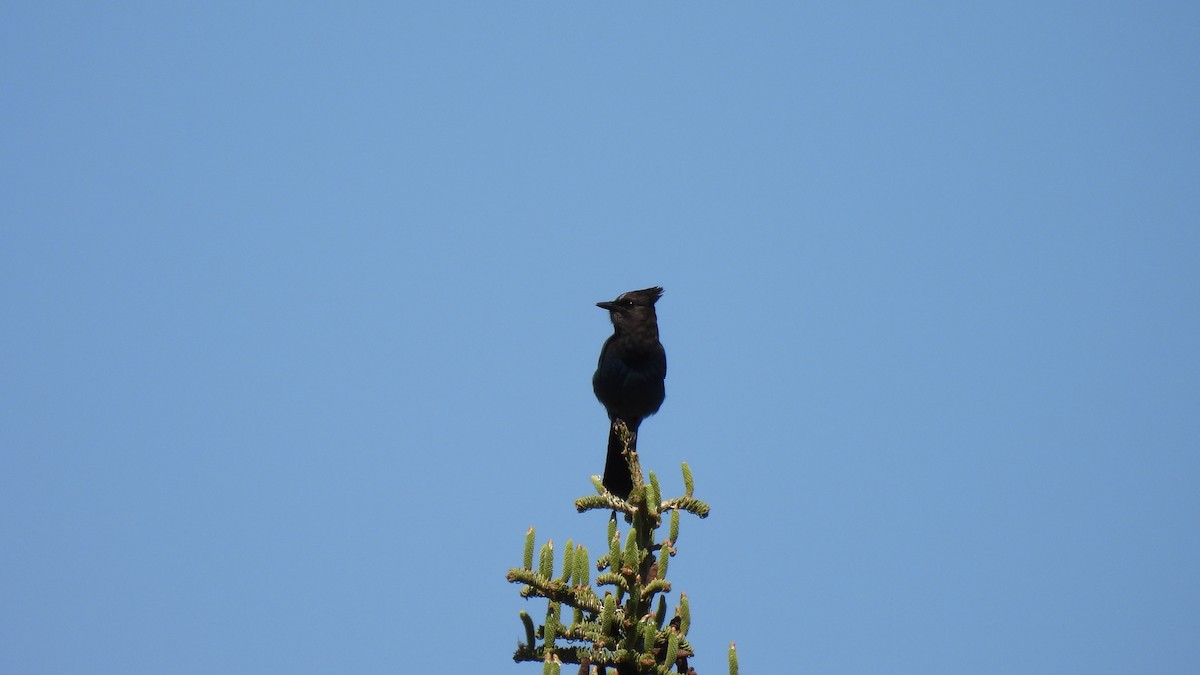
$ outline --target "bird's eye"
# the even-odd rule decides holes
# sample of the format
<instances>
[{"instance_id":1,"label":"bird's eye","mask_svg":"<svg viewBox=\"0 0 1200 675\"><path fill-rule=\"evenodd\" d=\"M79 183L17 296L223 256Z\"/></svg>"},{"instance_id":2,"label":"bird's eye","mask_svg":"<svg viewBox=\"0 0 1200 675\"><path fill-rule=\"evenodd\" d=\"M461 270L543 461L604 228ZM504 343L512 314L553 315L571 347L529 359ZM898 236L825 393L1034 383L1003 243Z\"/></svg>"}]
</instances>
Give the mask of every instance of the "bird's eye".
<instances>
[{"instance_id":1,"label":"bird's eye","mask_svg":"<svg viewBox=\"0 0 1200 675\"><path fill-rule=\"evenodd\" d=\"M626 300L622 303L627 307L633 307L635 303L631 300Z\"/></svg>"}]
</instances>

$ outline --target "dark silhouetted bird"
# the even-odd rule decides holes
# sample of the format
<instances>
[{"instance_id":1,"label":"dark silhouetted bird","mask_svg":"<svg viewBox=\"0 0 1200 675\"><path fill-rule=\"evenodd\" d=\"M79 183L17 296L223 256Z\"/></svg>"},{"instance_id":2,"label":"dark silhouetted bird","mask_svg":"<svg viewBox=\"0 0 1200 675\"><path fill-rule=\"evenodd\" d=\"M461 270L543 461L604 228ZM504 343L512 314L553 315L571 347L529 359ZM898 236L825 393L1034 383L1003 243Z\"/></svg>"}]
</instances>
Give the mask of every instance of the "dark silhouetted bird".
<instances>
[{"instance_id":1,"label":"dark silhouetted bird","mask_svg":"<svg viewBox=\"0 0 1200 675\"><path fill-rule=\"evenodd\" d=\"M633 487L628 465L622 454L623 446L611 424L618 419L622 420L634 436L631 446L636 448L636 433L643 419L658 411L665 398L666 355L659 339L655 304L664 291L661 287L626 292L611 302L601 302L596 305L608 311L615 331L604 343L593 379L593 386L596 397L605 407L610 420L607 454L603 483L608 492L627 499Z\"/></svg>"}]
</instances>

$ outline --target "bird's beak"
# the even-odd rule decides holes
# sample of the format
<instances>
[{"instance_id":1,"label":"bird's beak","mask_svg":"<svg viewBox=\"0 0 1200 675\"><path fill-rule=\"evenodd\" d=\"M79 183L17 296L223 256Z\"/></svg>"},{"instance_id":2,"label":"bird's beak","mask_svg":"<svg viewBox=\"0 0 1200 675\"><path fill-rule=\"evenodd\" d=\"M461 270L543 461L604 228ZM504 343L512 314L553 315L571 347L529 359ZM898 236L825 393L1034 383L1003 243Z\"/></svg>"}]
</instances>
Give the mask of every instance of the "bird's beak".
<instances>
[{"instance_id":1,"label":"bird's beak","mask_svg":"<svg viewBox=\"0 0 1200 675\"><path fill-rule=\"evenodd\" d=\"M614 311L617 307L614 302L608 301L595 303L597 307L604 309L608 311Z\"/></svg>"}]
</instances>

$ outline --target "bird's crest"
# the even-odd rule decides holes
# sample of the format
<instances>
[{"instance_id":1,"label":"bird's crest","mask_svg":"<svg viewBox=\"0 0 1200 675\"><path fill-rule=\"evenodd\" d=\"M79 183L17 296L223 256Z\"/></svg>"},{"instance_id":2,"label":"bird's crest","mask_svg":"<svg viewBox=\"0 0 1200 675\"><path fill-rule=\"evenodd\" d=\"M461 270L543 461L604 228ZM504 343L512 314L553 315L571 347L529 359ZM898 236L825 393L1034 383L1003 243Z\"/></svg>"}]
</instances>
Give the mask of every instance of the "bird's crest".
<instances>
[{"instance_id":1,"label":"bird's crest","mask_svg":"<svg viewBox=\"0 0 1200 675\"><path fill-rule=\"evenodd\" d=\"M663 295L664 291L663 287L652 287L650 288L626 292L617 298L617 302L628 301L640 304L653 306L659 298Z\"/></svg>"}]
</instances>

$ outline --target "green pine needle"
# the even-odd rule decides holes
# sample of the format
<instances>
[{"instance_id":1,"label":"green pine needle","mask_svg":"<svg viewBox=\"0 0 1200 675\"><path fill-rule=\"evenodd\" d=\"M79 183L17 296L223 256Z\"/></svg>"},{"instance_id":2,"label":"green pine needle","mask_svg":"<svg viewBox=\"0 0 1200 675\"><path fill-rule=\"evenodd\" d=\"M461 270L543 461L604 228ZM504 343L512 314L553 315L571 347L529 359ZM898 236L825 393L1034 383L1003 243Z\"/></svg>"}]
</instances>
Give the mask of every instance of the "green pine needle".
<instances>
[{"instance_id":1,"label":"green pine needle","mask_svg":"<svg viewBox=\"0 0 1200 675\"><path fill-rule=\"evenodd\" d=\"M532 570L533 558L535 543L535 531L534 527L530 527L526 534L523 561L524 569Z\"/></svg>"},{"instance_id":2,"label":"green pine needle","mask_svg":"<svg viewBox=\"0 0 1200 675\"><path fill-rule=\"evenodd\" d=\"M540 554L539 567L539 573L548 580L553 577L553 548L552 539L542 546Z\"/></svg>"}]
</instances>

